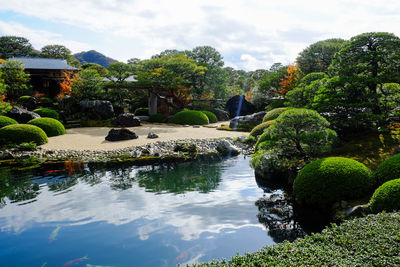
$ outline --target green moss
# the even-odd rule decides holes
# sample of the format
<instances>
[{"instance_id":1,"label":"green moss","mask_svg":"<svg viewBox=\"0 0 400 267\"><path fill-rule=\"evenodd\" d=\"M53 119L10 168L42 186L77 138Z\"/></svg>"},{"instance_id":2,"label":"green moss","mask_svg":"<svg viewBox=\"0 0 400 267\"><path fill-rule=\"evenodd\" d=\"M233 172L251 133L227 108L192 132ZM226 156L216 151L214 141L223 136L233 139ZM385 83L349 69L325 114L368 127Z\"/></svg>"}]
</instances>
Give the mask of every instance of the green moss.
<instances>
[{"instance_id":1,"label":"green moss","mask_svg":"<svg viewBox=\"0 0 400 267\"><path fill-rule=\"evenodd\" d=\"M281 267L292 266L400 266L400 213L381 213L343 222L340 226L334 225L326 229L321 234L314 234L298 239L292 243L286 242L278 245L265 247L254 253L247 253L243 256L235 256L231 260L213 261L208 263L196 264L193 266L277 266Z\"/></svg>"},{"instance_id":2,"label":"green moss","mask_svg":"<svg viewBox=\"0 0 400 267\"><path fill-rule=\"evenodd\" d=\"M293 192L297 202L305 205L309 205L322 208L328 208L335 202L343 200L356 199L364 196L371 191L375 183L372 173L365 165L354 160L338 157L330 157L314 161L306 165L299 173L295 179L293 186Z\"/></svg>"},{"instance_id":3,"label":"green moss","mask_svg":"<svg viewBox=\"0 0 400 267\"><path fill-rule=\"evenodd\" d=\"M400 179L397 179L386 182L377 189L374 193L370 201L370 206L372 211L376 213L378 212L387 211L400 210Z\"/></svg>"},{"instance_id":4,"label":"green moss","mask_svg":"<svg viewBox=\"0 0 400 267\"><path fill-rule=\"evenodd\" d=\"M391 157L382 162L378 167L375 173L375 176L378 184L380 185L388 181L400 178L400 154Z\"/></svg>"},{"instance_id":5,"label":"green moss","mask_svg":"<svg viewBox=\"0 0 400 267\"><path fill-rule=\"evenodd\" d=\"M34 125L44 130L48 137L56 136L65 134L67 132L66 131L62 123L61 124L58 120L51 118L39 118L31 120L26 124Z\"/></svg>"},{"instance_id":6,"label":"green moss","mask_svg":"<svg viewBox=\"0 0 400 267\"><path fill-rule=\"evenodd\" d=\"M175 114L172 118L172 123L174 123L184 125L201 125L208 124L209 122L208 117L203 113L199 111L191 110L184 110Z\"/></svg>"},{"instance_id":7,"label":"green moss","mask_svg":"<svg viewBox=\"0 0 400 267\"><path fill-rule=\"evenodd\" d=\"M271 110L266 113L263 119L263 122L268 122L266 121L274 120L279 117L279 115L289 109L285 107L280 107L282 108L276 108Z\"/></svg>"},{"instance_id":8,"label":"green moss","mask_svg":"<svg viewBox=\"0 0 400 267\"><path fill-rule=\"evenodd\" d=\"M235 129L229 128L231 127L224 125L222 125L218 127L217 126L216 130L223 130L228 131L232 131Z\"/></svg>"},{"instance_id":9,"label":"green moss","mask_svg":"<svg viewBox=\"0 0 400 267\"><path fill-rule=\"evenodd\" d=\"M59 119L59 115L57 111L47 108L38 108L32 111L38 114L42 117L52 118L57 120Z\"/></svg>"},{"instance_id":10,"label":"green moss","mask_svg":"<svg viewBox=\"0 0 400 267\"><path fill-rule=\"evenodd\" d=\"M197 148L196 144L192 143L184 142L178 142L174 148L174 152L193 153L197 153L198 148Z\"/></svg>"},{"instance_id":11,"label":"green moss","mask_svg":"<svg viewBox=\"0 0 400 267\"><path fill-rule=\"evenodd\" d=\"M46 133L40 128L36 126L27 124L13 124L4 127L0 129L0 143L7 144L11 143L20 144L24 142L33 142L37 144L37 145L41 145L47 143L48 139Z\"/></svg>"},{"instance_id":12,"label":"green moss","mask_svg":"<svg viewBox=\"0 0 400 267\"><path fill-rule=\"evenodd\" d=\"M263 134L265 129L266 129L270 126L275 123L275 120L270 120L265 122L264 122L258 125L252 129L249 135L255 137L257 137Z\"/></svg>"},{"instance_id":13,"label":"green moss","mask_svg":"<svg viewBox=\"0 0 400 267\"><path fill-rule=\"evenodd\" d=\"M149 122L156 123L163 123L167 121L167 119L163 114L157 113L158 114L153 114L149 116Z\"/></svg>"},{"instance_id":14,"label":"green moss","mask_svg":"<svg viewBox=\"0 0 400 267\"><path fill-rule=\"evenodd\" d=\"M18 122L13 119L6 116L1 116L0 114L0 128L1 128L5 126L14 124L18 124Z\"/></svg>"},{"instance_id":15,"label":"green moss","mask_svg":"<svg viewBox=\"0 0 400 267\"><path fill-rule=\"evenodd\" d=\"M28 96L26 95L27 96L22 96L18 98L17 102L19 103L17 104L24 105L26 102L31 96Z\"/></svg>"},{"instance_id":16,"label":"green moss","mask_svg":"<svg viewBox=\"0 0 400 267\"><path fill-rule=\"evenodd\" d=\"M215 114L209 111L200 111L203 113L208 117L210 123L214 123L218 122L218 120Z\"/></svg>"}]
</instances>

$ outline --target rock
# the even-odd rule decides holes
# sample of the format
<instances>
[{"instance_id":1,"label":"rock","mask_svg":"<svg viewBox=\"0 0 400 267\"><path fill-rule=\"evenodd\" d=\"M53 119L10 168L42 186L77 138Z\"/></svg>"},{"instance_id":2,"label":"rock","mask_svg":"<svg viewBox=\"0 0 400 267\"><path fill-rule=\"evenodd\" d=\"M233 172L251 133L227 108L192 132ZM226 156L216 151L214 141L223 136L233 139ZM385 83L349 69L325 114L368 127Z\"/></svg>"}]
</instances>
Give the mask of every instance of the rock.
<instances>
[{"instance_id":1,"label":"rock","mask_svg":"<svg viewBox=\"0 0 400 267\"><path fill-rule=\"evenodd\" d=\"M87 119L94 120L104 120L109 119L114 117L114 110L112 105L110 101L100 100L94 100L90 101L80 101L79 104L81 108L81 111L84 112L87 117Z\"/></svg>"},{"instance_id":2,"label":"rock","mask_svg":"<svg viewBox=\"0 0 400 267\"><path fill-rule=\"evenodd\" d=\"M248 124L256 126L257 125L261 123L262 123L263 117L264 117L266 113L265 111L261 111L250 115L243 116L239 116L232 119L229 126L231 128L236 128L238 123L243 124Z\"/></svg>"},{"instance_id":3,"label":"rock","mask_svg":"<svg viewBox=\"0 0 400 267\"><path fill-rule=\"evenodd\" d=\"M145 115L141 116L137 116L135 117L139 118L140 121L149 121L149 116L143 116Z\"/></svg>"},{"instance_id":4,"label":"rock","mask_svg":"<svg viewBox=\"0 0 400 267\"><path fill-rule=\"evenodd\" d=\"M211 112L215 114L219 122L220 121L225 121L229 120L230 116L229 118L229 113L221 109L219 109L215 108L217 109L212 109Z\"/></svg>"},{"instance_id":5,"label":"rock","mask_svg":"<svg viewBox=\"0 0 400 267\"><path fill-rule=\"evenodd\" d=\"M111 129L108 134L105 138L105 140L110 141L117 141L126 140L137 139L138 137L136 134L128 129Z\"/></svg>"},{"instance_id":6,"label":"rock","mask_svg":"<svg viewBox=\"0 0 400 267\"><path fill-rule=\"evenodd\" d=\"M35 110L38 104L38 102L36 98L32 96L33 97L31 97L25 101L23 107L30 111Z\"/></svg>"},{"instance_id":7,"label":"rock","mask_svg":"<svg viewBox=\"0 0 400 267\"><path fill-rule=\"evenodd\" d=\"M20 123L26 123L31 120L36 118L40 118L40 115L31 111L15 106L7 113L7 116L15 120Z\"/></svg>"},{"instance_id":8,"label":"rock","mask_svg":"<svg viewBox=\"0 0 400 267\"><path fill-rule=\"evenodd\" d=\"M4 160L13 159L15 158L12 153L6 150L7 151L1 151L0 154L0 160Z\"/></svg>"},{"instance_id":9,"label":"rock","mask_svg":"<svg viewBox=\"0 0 400 267\"><path fill-rule=\"evenodd\" d=\"M255 108L251 103L246 100L244 95L235 95L227 101L225 109L228 110L229 114L229 118L233 118L238 116L242 116L254 113L255 112Z\"/></svg>"},{"instance_id":10,"label":"rock","mask_svg":"<svg viewBox=\"0 0 400 267\"><path fill-rule=\"evenodd\" d=\"M153 132L149 132L147 138L152 139L158 138L159 136Z\"/></svg>"},{"instance_id":11,"label":"rock","mask_svg":"<svg viewBox=\"0 0 400 267\"><path fill-rule=\"evenodd\" d=\"M196 128L200 128L200 125L194 125L191 127Z\"/></svg>"},{"instance_id":12,"label":"rock","mask_svg":"<svg viewBox=\"0 0 400 267\"><path fill-rule=\"evenodd\" d=\"M355 217L360 217L370 213L370 209L369 204L365 204L367 205L360 205L349 208L346 211L346 218Z\"/></svg>"},{"instance_id":13,"label":"rock","mask_svg":"<svg viewBox=\"0 0 400 267\"><path fill-rule=\"evenodd\" d=\"M80 106L78 102L74 97L68 95L66 96L60 100L59 105L60 110L64 111L66 117L68 117L72 115L77 114L80 112Z\"/></svg>"},{"instance_id":14,"label":"rock","mask_svg":"<svg viewBox=\"0 0 400 267\"><path fill-rule=\"evenodd\" d=\"M132 157L138 158L142 155L142 151L138 150L134 150L136 151L133 151L131 155L132 155Z\"/></svg>"},{"instance_id":15,"label":"rock","mask_svg":"<svg viewBox=\"0 0 400 267\"><path fill-rule=\"evenodd\" d=\"M112 123L113 125L125 127L133 127L140 126L140 122L141 122L139 118L135 116L131 113L123 113L125 114L120 114Z\"/></svg>"},{"instance_id":16,"label":"rock","mask_svg":"<svg viewBox=\"0 0 400 267\"><path fill-rule=\"evenodd\" d=\"M224 156L236 156L240 154L240 152L238 148L230 143L229 141L225 140L220 140L218 143L216 148L218 152L222 154Z\"/></svg>"}]
</instances>

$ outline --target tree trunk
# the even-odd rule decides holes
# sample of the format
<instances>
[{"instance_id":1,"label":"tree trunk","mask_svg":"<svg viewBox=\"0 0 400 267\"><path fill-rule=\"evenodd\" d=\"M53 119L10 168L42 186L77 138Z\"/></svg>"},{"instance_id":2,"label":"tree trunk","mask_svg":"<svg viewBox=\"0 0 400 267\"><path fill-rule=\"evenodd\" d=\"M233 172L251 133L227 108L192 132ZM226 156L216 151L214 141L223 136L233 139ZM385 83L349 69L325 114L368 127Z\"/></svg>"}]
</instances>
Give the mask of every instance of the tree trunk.
<instances>
[{"instance_id":1,"label":"tree trunk","mask_svg":"<svg viewBox=\"0 0 400 267\"><path fill-rule=\"evenodd\" d=\"M157 97L154 93L149 90L149 96L148 103L149 111L149 115L152 115L157 114Z\"/></svg>"}]
</instances>

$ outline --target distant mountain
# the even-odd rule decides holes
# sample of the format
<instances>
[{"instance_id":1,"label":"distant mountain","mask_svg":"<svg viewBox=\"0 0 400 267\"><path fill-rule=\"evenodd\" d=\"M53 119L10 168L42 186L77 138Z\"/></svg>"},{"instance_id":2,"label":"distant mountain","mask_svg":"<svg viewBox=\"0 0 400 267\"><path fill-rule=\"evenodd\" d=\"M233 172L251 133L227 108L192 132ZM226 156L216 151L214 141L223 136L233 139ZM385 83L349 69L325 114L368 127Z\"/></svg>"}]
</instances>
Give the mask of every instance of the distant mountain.
<instances>
[{"instance_id":1,"label":"distant mountain","mask_svg":"<svg viewBox=\"0 0 400 267\"><path fill-rule=\"evenodd\" d=\"M89 50L91 51L77 53L73 55L75 58L79 60L81 64L90 63L96 63L105 67L106 68L108 68L109 65L115 62L117 62L117 60L107 57L104 55L94 50Z\"/></svg>"}]
</instances>

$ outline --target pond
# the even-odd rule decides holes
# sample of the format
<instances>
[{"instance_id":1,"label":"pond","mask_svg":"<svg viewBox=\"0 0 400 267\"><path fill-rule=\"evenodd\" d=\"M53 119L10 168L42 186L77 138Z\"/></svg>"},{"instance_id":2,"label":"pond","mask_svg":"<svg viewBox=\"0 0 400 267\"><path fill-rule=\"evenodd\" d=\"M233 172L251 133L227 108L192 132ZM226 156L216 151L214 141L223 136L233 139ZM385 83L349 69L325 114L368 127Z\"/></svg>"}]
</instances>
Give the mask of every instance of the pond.
<instances>
[{"instance_id":1,"label":"pond","mask_svg":"<svg viewBox=\"0 0 400 267\"><path fill-rule=\"evenodd\" d=\"M249 158L241 156L224 160L212 160L208 162L191 162L172 165L152 166L142 166L118 165L102 167L73 162L34 170L20 171L0 168L0 266L170 266L232 257L237 253L252 252L275 242L257 216L260 210L254 203L266 194L256 183L253 170L249 166Z\"/></svg>"}]
</instances>

